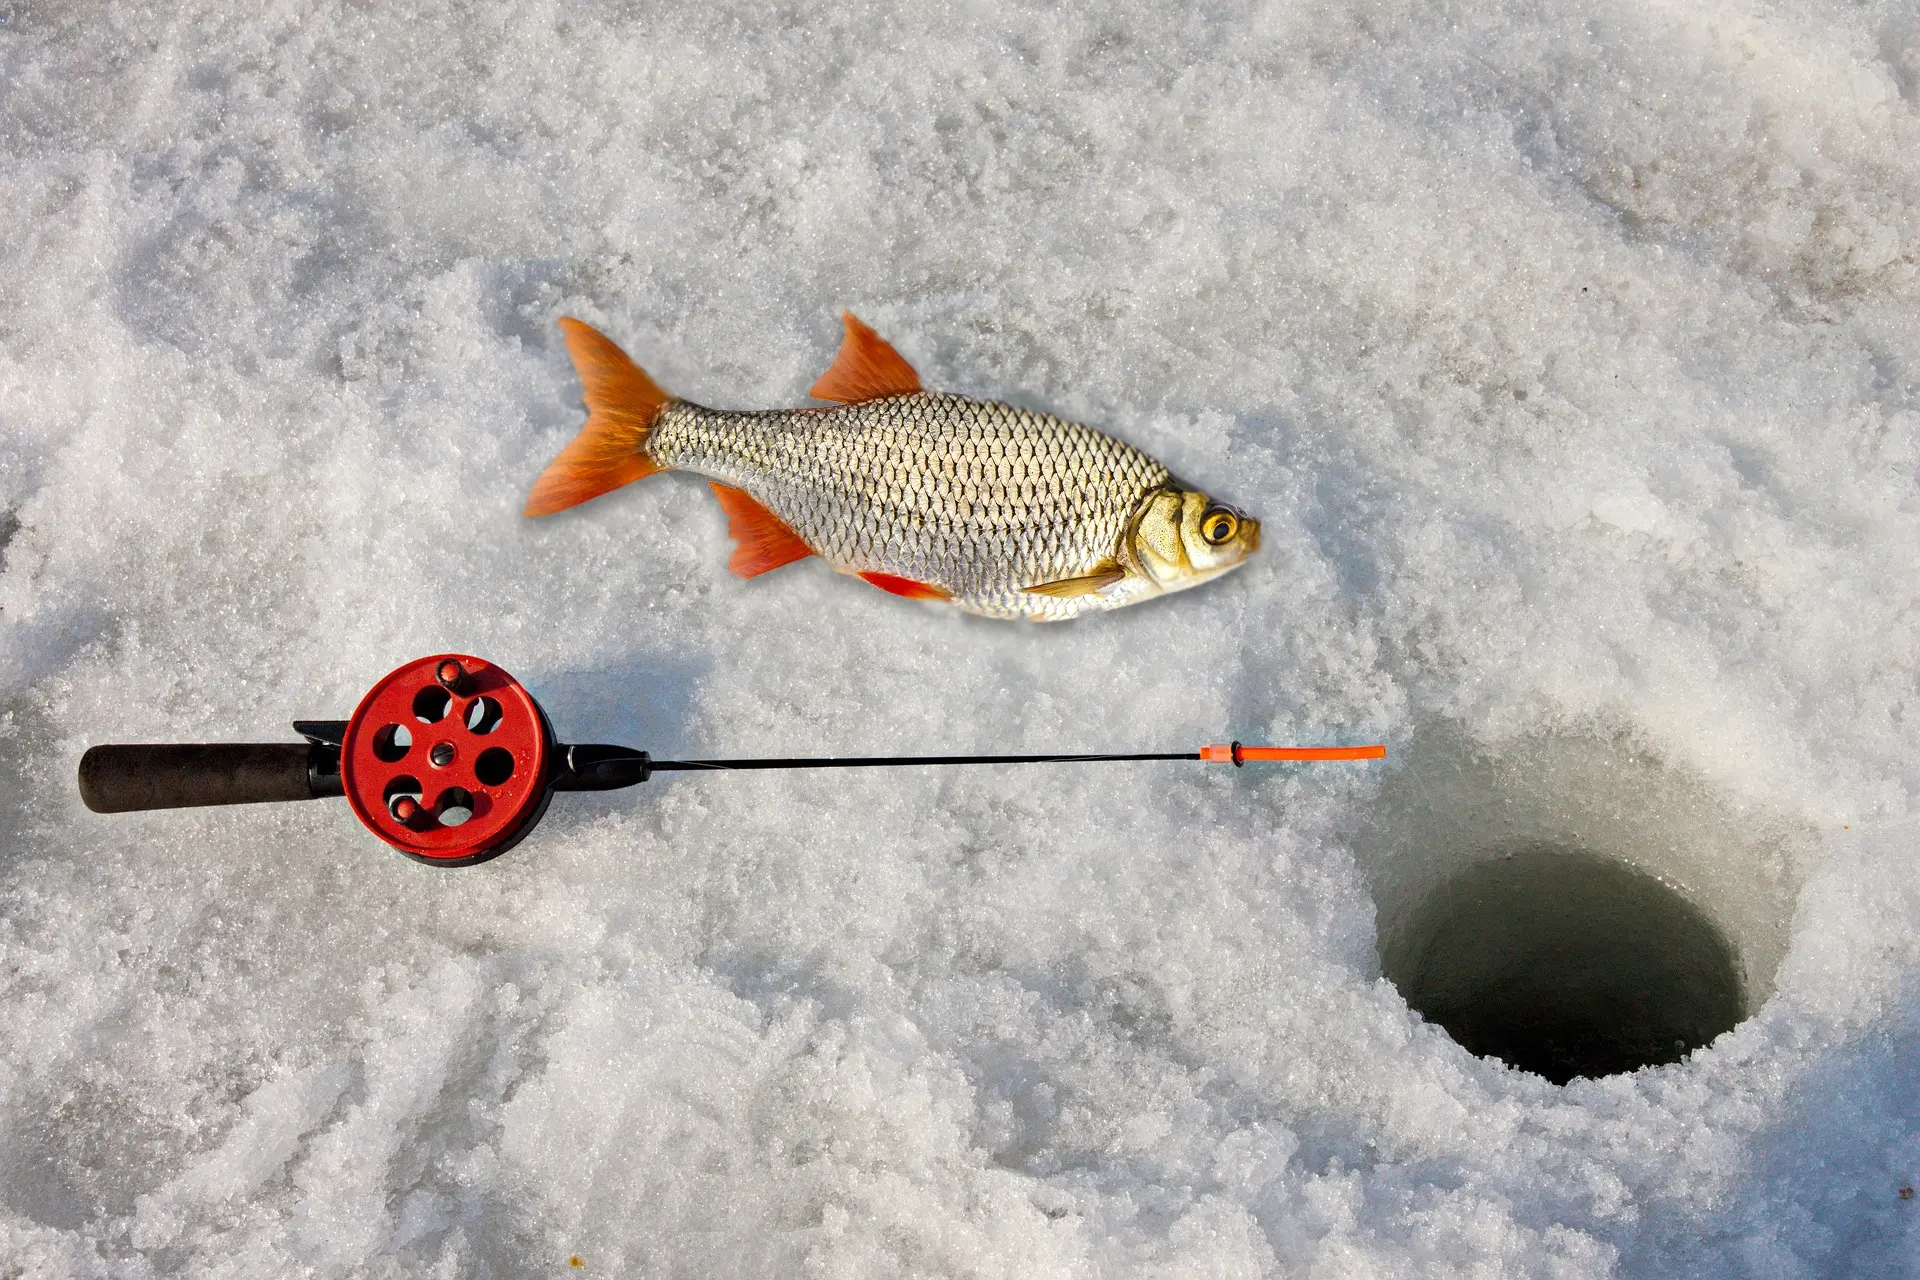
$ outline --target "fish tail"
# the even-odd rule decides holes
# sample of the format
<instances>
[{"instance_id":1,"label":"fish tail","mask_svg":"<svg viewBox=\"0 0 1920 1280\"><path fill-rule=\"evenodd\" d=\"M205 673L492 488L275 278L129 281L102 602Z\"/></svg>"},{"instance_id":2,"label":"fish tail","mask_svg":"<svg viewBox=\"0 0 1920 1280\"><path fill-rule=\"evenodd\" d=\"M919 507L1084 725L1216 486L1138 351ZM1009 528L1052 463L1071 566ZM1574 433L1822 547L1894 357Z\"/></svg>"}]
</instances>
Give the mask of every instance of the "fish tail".
<instances>
[{"instance_id":1,"label":"fish tail","mask_svg":"<svg viewBox=\"0 0 1920 1280\"><path fill-rule=\"evenodd\" d=\"M564 510L666 468L648 453L647 440L660 414L671 398L614 343L587 323L563 317L559 322L581 383L589 416L583 428L537 479L524 508L525 516L538 517Z\"/></svg>"}]
</instances>

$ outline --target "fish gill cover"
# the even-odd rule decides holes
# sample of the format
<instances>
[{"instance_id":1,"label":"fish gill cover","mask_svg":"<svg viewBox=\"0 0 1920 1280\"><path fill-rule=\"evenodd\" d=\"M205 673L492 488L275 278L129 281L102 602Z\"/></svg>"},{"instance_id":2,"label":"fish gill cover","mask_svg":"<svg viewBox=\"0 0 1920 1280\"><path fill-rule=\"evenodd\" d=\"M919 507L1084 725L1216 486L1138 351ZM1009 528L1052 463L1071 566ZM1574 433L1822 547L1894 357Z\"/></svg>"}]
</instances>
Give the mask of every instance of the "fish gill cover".
<instances>
[{"instance_id":1,"label":"fish gill cover","mask_svg":"<svg viewBox=\"0 0 1920 1280\"><path fill-rule=\"evenodd\" d=\"M1854 4L972 5L13 3L0 35L0 1273L37 1275L1890 1275L1911 1267L1920 1231L1917 569L1920 559L1920 12L1907 0ZM932 385L1102 425L1260 516L1261 556L1206 589L1062 628L1005 627L851 588L812 562L746 584L724 573L725 519L693 477L665 476L540 524L518 516L528 484L580 424L579 393L554 320L570 313L618 334L665 386L710 405L796 405L837 344L842 306L873 322ZM1183 768L682 779L555 809L532 841L479 871L434 874L372 844L341 808L316 805L95 817L78 806L73 761L90 742L260 740L297 716L336 716L397 662L448 649L486 654L525 679L569 735L688 755L1158 748L1237 738L1391 741L1388 771ZM1686 897L1723 937L1745 1021L1677 1061L1563 1086L1474 1055L1412 1010L1381 967L1462 866L1546 850L1614 861Z\"/></svg>"}]
</instances>

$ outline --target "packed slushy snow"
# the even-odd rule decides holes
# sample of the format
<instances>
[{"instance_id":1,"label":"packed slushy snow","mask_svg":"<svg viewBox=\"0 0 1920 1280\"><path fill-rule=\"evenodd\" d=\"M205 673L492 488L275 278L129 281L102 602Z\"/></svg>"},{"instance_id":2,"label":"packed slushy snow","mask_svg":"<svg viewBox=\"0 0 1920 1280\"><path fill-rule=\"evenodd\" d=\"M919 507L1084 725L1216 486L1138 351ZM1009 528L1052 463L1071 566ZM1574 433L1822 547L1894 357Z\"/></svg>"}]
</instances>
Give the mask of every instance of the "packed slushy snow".
<instances>
[{"instance_id":1,"label":"packed slushy snow","mask_svg":"<svg viewBox=\"0 0 1920 1280\"><path fill-rule=\"evenodd\" d=\"M1920 1263L1920 786L1920 9L1913 4L1636 4L952 5L179 3L0 3L0 1275L1890 1276ZM1106 427L1264 521L1252 565L1193 593L1058 628L995 624L884 595L809 561L748 583L727 576L724 520L696 478L664 475L543 523L518 516L528 485L583 417L556 317L602 326L671 390L716 406L795 405L835 352L842 306L875 324L935 387L1048 410ZM560 799L532 839L478 870L422 868L374 841L339 802L99 817L80 808L73 765L97 741L284 741L291 718L343 716L385 670L447 649L487 654L530 684L565 737L684 755L1187 748L1211 741L1389 741L1387 764L1235 769L1195 764L661 778L634 792ZM1378 934L1454 868L1519 842L1617 860L1681 889L1737 950L1749 1019L1681 1061L1562 1086L1467 1053L1383 978Z\"/></svg>"}]
</instances>

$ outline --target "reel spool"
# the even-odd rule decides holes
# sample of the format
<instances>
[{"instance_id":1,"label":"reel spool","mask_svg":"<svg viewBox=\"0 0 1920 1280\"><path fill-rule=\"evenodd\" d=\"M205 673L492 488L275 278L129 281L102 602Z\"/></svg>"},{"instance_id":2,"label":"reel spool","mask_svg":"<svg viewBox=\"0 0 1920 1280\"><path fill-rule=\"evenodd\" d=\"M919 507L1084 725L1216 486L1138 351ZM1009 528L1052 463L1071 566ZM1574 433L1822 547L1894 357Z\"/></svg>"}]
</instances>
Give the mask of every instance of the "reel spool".
<instances>
[{"instance_id":1,"label":"reel spool","mask_svg":"<svg viewBox=\"0 0 1920 1280\"><path fill-rule=\"evenodd\" d=\"M375 835L412 858L441 867L472 865L510 849L542 817L552 792L549 770L554 744L551 725L533 696L505 670L474 656L449 654L420 659L390 672L367 692L349 720L340 744L339 766L343 790L355 814Z\"/></svg>"}]
</instances>

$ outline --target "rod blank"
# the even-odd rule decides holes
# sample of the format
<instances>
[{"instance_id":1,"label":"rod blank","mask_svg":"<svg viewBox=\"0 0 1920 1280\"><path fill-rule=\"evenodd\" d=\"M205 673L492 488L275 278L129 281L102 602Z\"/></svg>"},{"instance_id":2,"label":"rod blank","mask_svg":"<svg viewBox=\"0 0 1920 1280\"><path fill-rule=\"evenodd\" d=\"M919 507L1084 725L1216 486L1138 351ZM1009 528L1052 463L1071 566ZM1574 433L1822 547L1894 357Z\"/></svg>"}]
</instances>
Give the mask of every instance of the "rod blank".
<instances>
[{"instance_id":1,"label":"rod blank","mask_svg":"<svg viewBox=\"0 0 1920 1280\"><path fill-rule=\"evenodd\" d=\"M1195 752L1153 753L869 757L783 758L687 761L649 760L649 771L711 771L1006 764L1189 760L1241 764L1252 761L1347 761L1385 758L1387 748L1380 744L1324 747L1248 746L1237 743L1208 745Z\"/></svg>"},{"instance_id":2,"label":"rod blank","mask_svg":"<svg viewBox=\"0 0 1920 1280\"><path fill-rule=\"evenodd\" d=\"M940 756L799 758L780 758L690 761L650 761L651 771L712 771L837 768L895 767L1120 761L1191 760L1199 758L1194 752L1175 753Z\"/></svg>"}]
</instances>

